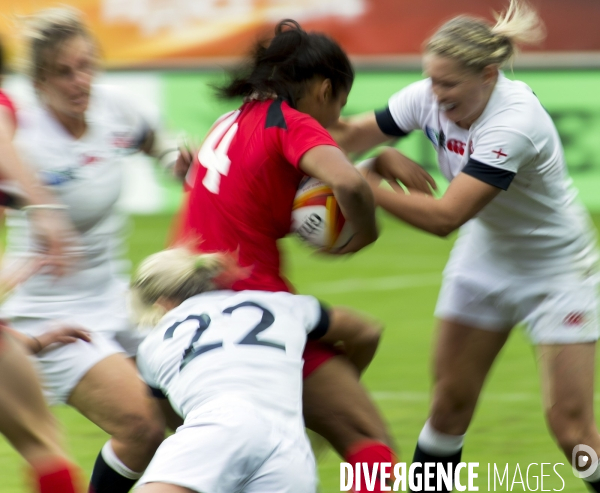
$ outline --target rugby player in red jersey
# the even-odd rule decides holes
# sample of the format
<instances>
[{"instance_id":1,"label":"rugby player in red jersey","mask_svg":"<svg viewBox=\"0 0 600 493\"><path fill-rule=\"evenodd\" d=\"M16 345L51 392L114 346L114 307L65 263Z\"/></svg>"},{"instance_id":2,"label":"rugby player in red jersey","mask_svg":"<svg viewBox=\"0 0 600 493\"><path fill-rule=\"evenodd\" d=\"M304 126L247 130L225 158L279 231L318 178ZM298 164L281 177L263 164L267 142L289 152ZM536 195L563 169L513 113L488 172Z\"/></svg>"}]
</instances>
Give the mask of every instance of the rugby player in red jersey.
<instances>
[{"instance_id":1,"label":"rugby player in red jersey","mask_svg":"<svg viewBox=\"0 0 600 493\"><path fill-rule=\"evenodd\" d=\"M233 286L238 290L292 291L281 273L281 255L276 241L289 233L293 200L301 179L307 175L317 178L332 188L344 215L357 233L337 254L356 252L377 239L373 199L367 185L325 129L337 121L353 83L354 73L346 54L333 40L321 34L304 32L295 21L286 20L279 23L269 44L257 46L248 67L235 74L229 83L220 89L220 95L226 98L244 97L244 103L239 109L223 116L212 127L185 178L190 191L182 211L179 240L199 244L203 252L220 251L238 252L240 266L249 267L249 276ZM352 361L352 354L342 355L322 344L308 343L304 356L304 414L307 427L325 437L347 462L394 462L385 424L357 378L369 361ZM364 343L372 346L374 354L380 334L365 333ZM185 156L180 156L179 169L186 167Z\"/></svg>"}]
</instances>

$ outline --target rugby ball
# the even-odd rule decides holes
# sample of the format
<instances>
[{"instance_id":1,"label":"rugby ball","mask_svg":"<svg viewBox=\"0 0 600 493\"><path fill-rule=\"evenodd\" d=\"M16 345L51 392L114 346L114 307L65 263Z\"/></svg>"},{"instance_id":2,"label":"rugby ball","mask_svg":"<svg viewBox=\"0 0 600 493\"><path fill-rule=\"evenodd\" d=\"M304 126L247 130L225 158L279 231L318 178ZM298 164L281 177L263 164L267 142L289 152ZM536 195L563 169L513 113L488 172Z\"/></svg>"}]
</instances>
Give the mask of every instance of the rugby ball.
<instances>
[{"instance_id":1,"label":"rugby ball","mask_svg":"<svg viewBox=\"0 0 600 493\"><path fill-rule=\"evenodd\" d=\"M332 190L322 182L312 177L306 177L300 184L294 200L292 211L292 231L313 247L334 250L344 247L351 239L354 233L350 224L346 222Z\"/></svg>"}]
</instances>

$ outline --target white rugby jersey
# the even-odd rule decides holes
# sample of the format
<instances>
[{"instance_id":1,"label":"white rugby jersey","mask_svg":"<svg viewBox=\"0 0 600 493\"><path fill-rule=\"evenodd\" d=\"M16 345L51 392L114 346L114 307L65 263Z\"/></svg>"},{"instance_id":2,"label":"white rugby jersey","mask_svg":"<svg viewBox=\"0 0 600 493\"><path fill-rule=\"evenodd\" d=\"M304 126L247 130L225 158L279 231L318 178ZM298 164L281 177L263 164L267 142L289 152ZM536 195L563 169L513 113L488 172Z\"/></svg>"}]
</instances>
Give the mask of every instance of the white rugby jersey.
<instances>
[{"instance_id":1,"label":"white rugby jersey","mask_svg":"<svg viewBox=\"0 0 600 493\"><path fill-rule=\"evenodd\" d=\"M94 86L86 115L88 129L80 139L73 138L42 105L26 108L19 112L19 123L14 142L24 162L32 167L57 199L68 207L67 212L80 236L80 242L76 249L79 259L70 273L60 278L43 274L36 275L19 287L3 308L5 316L40 315L42 310L52 312L63 309L50 303L67 302L94 297L111 296L110 291L114 289L117 253L122 249L121 238L123 219L113 210L121 191L123 166L122 157L135 151L150 129L148 119L122 94L110 86ZM23 213L9 210L7 220L8 228L7 255L16 256L37 248ZM115 296L123 296L121 290ZM48 302L42 307L40 301Z\"/></svg>"},{"instance_id":2,"label":"white rugby jersey","mask_svg":"<svg viewBox=\"0 0 600 493\"><path fill-rule=\"evenodd\" d=\"M294 420L296 426L301 420L302 356L307 336L318 338L328 330L329 317L315 298L282 292L244 291L215 291L192 297L166 314L138 348L137 362L140 373L149 386L163 393L170 401L174 409L184 417L200 406L204 406L215 400L231 399L247 403L276 419Z\"/></svg>"},{"instance_id":3,"label":"white rugby jersey","mask_svg":"<svg viewBox=\"0 0 600 493\"><path fill-rule=\"evenodd\" d=\"M382 132L399 137L420 128L432 143L437 153L441 172L449 180L464 172L480 180L503 189L476 217L463 226L452 260L491 262L505 271L544 273L549 275L593 268L598 260L593 229L588 213L576 197L577 193L567 173L561 142L552 120L530 88L522 82L509 80L501 73L484 112L468 130L459 127L440 110L429 79L414 83L392 96L386 109L375 114Z\"/></svg>"}]
</instances>

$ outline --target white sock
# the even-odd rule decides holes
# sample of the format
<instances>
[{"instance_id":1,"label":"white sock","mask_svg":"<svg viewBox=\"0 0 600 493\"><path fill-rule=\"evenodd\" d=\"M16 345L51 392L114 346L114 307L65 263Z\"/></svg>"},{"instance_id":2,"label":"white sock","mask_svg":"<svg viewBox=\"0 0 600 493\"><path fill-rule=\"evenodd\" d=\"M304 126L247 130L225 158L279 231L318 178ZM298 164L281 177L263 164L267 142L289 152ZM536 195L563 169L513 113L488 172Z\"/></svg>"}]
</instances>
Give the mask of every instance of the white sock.
<instances>
[{"instance_id":1,"label":"white sock","mask_svg":"<svg viewBox=\"0 0 600 493\"><path fill-rule=\"evenodd\" d=\"M134 472L125 465L118 457L112 447L110 439L103 447L101 451L102 456L107 465L115 471L120 475L128 479L135 480L139 479L143 473Z\"/></svg>"},{"instance_id":2,"label":"white sock","mask_svg":"<svg viewBox=\"0 0 600 493\"><path fill-rule=\"evenodd\" d=\"M465 435L451 435L440 432L433 428L428 420L425 424L418 438L418 444L421 449L428 454L446 456L451 455L459 451L463 445Z\"/></svg>"}]
</instances>

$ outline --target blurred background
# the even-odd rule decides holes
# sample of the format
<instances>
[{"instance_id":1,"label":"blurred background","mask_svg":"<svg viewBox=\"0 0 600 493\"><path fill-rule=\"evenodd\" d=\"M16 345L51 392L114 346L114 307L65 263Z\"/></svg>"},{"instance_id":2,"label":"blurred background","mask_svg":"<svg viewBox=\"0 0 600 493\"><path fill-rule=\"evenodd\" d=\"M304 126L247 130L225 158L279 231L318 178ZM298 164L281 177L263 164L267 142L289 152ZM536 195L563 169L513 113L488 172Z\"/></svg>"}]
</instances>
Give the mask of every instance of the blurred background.
<instances>
[{"instance_id":1,"label":"blurred background","mask_svg":"<svg viewBox=\"0 0 600 493\"><path fill-rule=\"evenodd\" d=\"M167 134L198 143L218 116L236 106L235 102L224 103L214 98L211 85L219 82L256 40L270 35L276 22L286 17L298 20L305 29L323 31L335 38L350 53L358 73L344 114L349 115L384 107L393 93L421 77L420 46L441 23L458 14L468 13L492 19L492 13L507 6L503 0L250 0L63 0L60 4L80 8L101 46L104 68L99 81L123 87L145 110L161 119ZM351 305L378 316L387 325L381 349L364 379L389 423L404 460L409 460L429 407L429 357L434 328L433 311L443 267L454 239L439 240L382 216L383 234L375 246L349 259L320 258L291 238L283 241L287 254L286 272L300 291L316 295L327 302ZM531 0L547 26L548 35L544 44L522 53L505 75L528 82L554 119L563 141L569 170L597 226L600 222L600 69L600 0ZM493 371L466 443L464 461L481 462L479 488L486 492L486 463L509 464L510 477L518 464L562 462L563 485L555 476L547 479L542 489L583 493L585 487L572 476L569 465L547 435L541 409L538 378L532 349L519 331L510 340ZM146 255L164 247L172 217L179 204L181 186L144 158L134 157L127 167L127 183L120 205L133 216L129 258L135 265ZM19 17L58 4L49 0L0 0L0 32L15 70L5 81L6 90L23 106L33 95L19 73ZM57 408L72 453L88 474L106 435L71 410ZM26 492L17 457L0 439L0 493ZM416 133L397 143L400 149L432 172L443 190L444 181L436 172L435 155L428 140ZM339 491L339 460L332 452L319 462L323 493ZM527 491L519 483L514 491Z\"/></svg>"}]
</instances>

